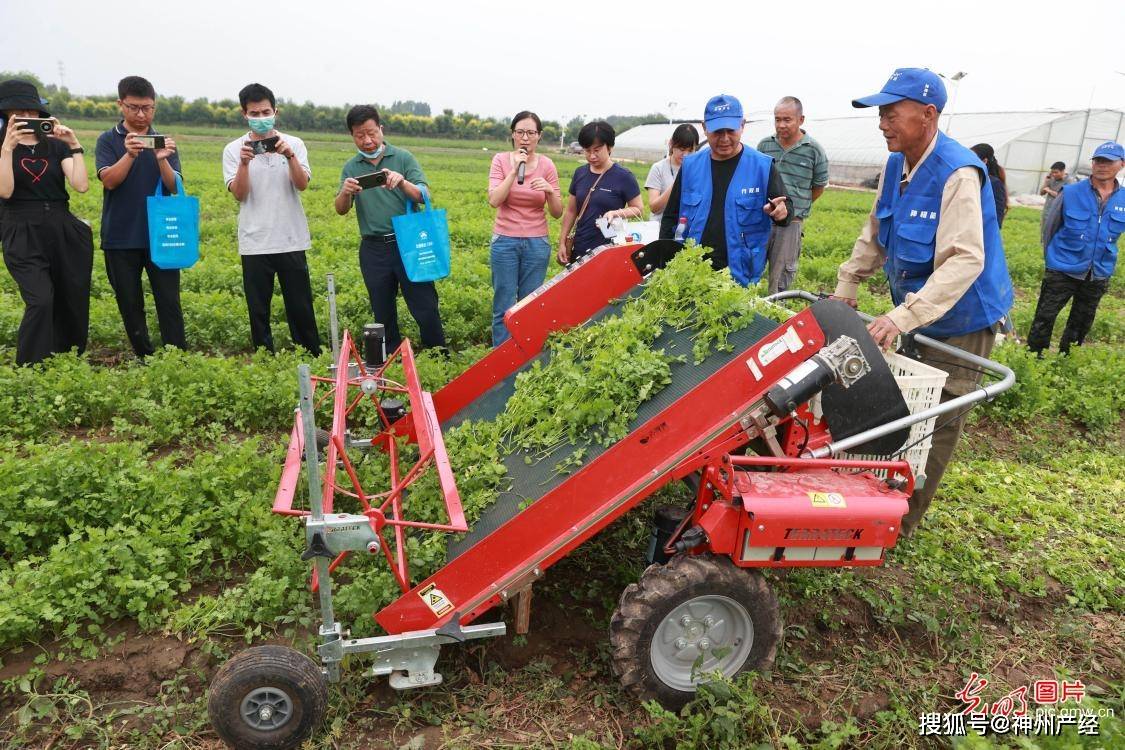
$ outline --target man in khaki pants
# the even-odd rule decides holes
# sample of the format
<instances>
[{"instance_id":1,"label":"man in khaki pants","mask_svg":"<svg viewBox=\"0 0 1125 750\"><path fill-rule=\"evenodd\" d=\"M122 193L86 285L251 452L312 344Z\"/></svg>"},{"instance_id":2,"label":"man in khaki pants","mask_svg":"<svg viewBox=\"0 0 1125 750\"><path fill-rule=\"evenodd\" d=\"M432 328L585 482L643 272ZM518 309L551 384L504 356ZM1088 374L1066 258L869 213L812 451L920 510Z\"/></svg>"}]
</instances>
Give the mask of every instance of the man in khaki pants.
<instances>
[{"instance_id":1,"label":"man in khaki pants","mask_svg":"<svg viewBox=\"0 0 1125 750\"><path fill-rule=\"evenodd\" d=\"M805 121L802 102L795 97L785 96L777 104L774 110L775 134L762 139L758 145L758 151L773 158L777 169L783 180L787 194L792 200L794 211L793 220L786 226L774 225L767 248L768 267L768 293L772 294L789 289L796 275L802 244L804 220L808 218L813 204L823 193L829 181L829 169L828 158L822 147L801 127Z\"/></svg>"},{"instance_id":2,"label":"man in khaki pants","mask_svg":"<svg viewBox=\"0 0 1125 750\"><path fill-rule=\"evenodd\" d=\"M849 257L840 267L835 297L856 307L859 283L884 268L895 307L869 324L868 330L881 348L888 349L900 333L917 332L985 358L990 354L998 322L1010 309L1013 297L990 184L981 161L968 149L938 131L938 119L947 97L941 78L927 69L903 68L895 71L879 93L852 101L855 107L879 106L879 126L891 154L881 176L876 203ZM923 483L909 498L909 511L902 523L902 533L910 534L926 512L958 442L964 421L964 412L938 417ZM952 356L921 346L922 361L950 373L942 395L943 402L970 392L980 384L981 371L951 363Z\"/></svg>"}]
</instances>

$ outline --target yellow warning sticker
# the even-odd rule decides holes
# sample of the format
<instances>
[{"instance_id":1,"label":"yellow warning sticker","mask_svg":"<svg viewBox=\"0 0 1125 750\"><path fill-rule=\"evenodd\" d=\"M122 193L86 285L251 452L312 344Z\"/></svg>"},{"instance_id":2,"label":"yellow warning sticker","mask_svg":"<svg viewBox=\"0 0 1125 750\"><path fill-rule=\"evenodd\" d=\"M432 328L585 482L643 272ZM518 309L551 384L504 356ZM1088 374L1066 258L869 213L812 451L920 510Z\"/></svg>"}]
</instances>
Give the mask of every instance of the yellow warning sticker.
<instances>
[{"instance_id":1,"label":"yellow warning sticker","mask_svg":"<svg viewBox=\"0 0 1125 750\"><path fill-rule=\"evenodd\" d=\"M808 494L813 507L828 508L846 508L846 502L844 497L838 493L810 492Z\"/></svg>"},{"instance_id":2,"label":"yellow warning sticker","mask_svg":"<svg viewBox=\"0 0 1125 750\"><path fill-rule=\"evenodd\" d=\"M438 618L453 609L453 605L443 592L436 587L436 584L430 584L417 593L423 601Z\"/></svg>"}]
</instances>

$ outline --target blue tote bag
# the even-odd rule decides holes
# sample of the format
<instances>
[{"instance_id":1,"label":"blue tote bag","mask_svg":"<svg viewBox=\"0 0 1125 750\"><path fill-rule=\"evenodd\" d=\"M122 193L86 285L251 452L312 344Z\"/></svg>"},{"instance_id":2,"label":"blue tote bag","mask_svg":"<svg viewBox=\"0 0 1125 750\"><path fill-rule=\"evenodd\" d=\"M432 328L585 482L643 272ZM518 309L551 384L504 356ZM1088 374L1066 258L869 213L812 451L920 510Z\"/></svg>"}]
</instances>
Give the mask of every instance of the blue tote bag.
<instances>
[{"instance_id":1,"label":"blue tote bag","mask_svg":"<svg viewBox=\"0 0 1125 750\"><path fill-rule=\"evenodd\" d=\"M163 181L159 179L154 194L147 197L147 211L150 257L157 267L167 270L189 268L199 259L199 202L197 197L186 195L181 177L176 174L176 195L164 195Z\"/></svg>"},{"instance_id":2,"label":"blue tote bag","mask_svg":"<svg viewBox=\"0 0 1125 750\"><path fill-rule=\"evenodd\" d=\"M392 223L398 247L408 278L414 282L430 282L444 278L450 274L450 243L446 209L432 209L426 188L421 189L425 207L425 211L415 211L412 201L407 200L407 213L392 217Z\"/></svg>"}]
</instances>

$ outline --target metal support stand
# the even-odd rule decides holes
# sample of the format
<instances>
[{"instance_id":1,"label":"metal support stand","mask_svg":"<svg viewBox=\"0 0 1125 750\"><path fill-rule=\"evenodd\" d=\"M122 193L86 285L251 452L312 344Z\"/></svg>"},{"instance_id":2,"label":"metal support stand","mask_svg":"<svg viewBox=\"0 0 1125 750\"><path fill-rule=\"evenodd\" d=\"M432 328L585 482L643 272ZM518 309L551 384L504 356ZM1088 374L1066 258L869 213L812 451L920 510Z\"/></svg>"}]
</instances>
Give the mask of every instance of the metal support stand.
<instances>
[{"instance_id":1,"label":"metal support stand","mask_svg":"<svg viewBox=\"0 0 1125 750\"><path fill-rule=\"evenodd\" d=\"M308 518L318 528L324 520L322 500L318 451L317 447L312 383L309 365L301 364L298 368L301 422L304 434L305 466L308 476L310 514ZM317 556L314 563L319 583L318 591L322 622L319 633L324 644L336 642L342 637L340 624L335 621L332 599L332 589L328 557ZM340 659L324 658L324 675L330 682L338 681L340 676ZM312 544L311 534L306 528L308 543Z\"/></svg>"}]
</instances>

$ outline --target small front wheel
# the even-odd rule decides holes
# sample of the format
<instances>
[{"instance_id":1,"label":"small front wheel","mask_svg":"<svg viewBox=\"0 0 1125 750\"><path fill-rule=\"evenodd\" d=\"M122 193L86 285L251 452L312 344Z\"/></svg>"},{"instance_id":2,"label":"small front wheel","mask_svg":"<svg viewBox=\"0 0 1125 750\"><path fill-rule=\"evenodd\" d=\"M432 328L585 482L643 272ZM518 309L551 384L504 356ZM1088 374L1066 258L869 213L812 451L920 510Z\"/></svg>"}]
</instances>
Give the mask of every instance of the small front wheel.
<instances>
[{"instance_id":1,"label":"small front wheel","mask_svg":"<svg viewBox=\"0 0 1125 750\"><path fill-rule=\"evenodd\" d=\"M638 583L630 584L623 593L610 625L613 669L627 691L641 700L654 699L669 709L677 710L694 697L698 684L715 671L728 678L747 670L766 672L772 666L781 637L781 620L776 596L759 572L737 567L729 558L711 555L678 555L665 565L653 565L646 569Z\"/></svg>"},{"instance_id":2,"label":"small front wheel","mask_svg":"<svg viewBox=\"0 0 1125 750\"><path fill-rule=\"evenodd\" d=\"M224 664L212 680L208 702L208 712L214 729L226 743L237 750L288 750L299 746L323 720L327 709L328 692L326 681L319 667L305 655L288 647L269 645L250 648L241 652Z\"/></svg>"}]
</instances>

